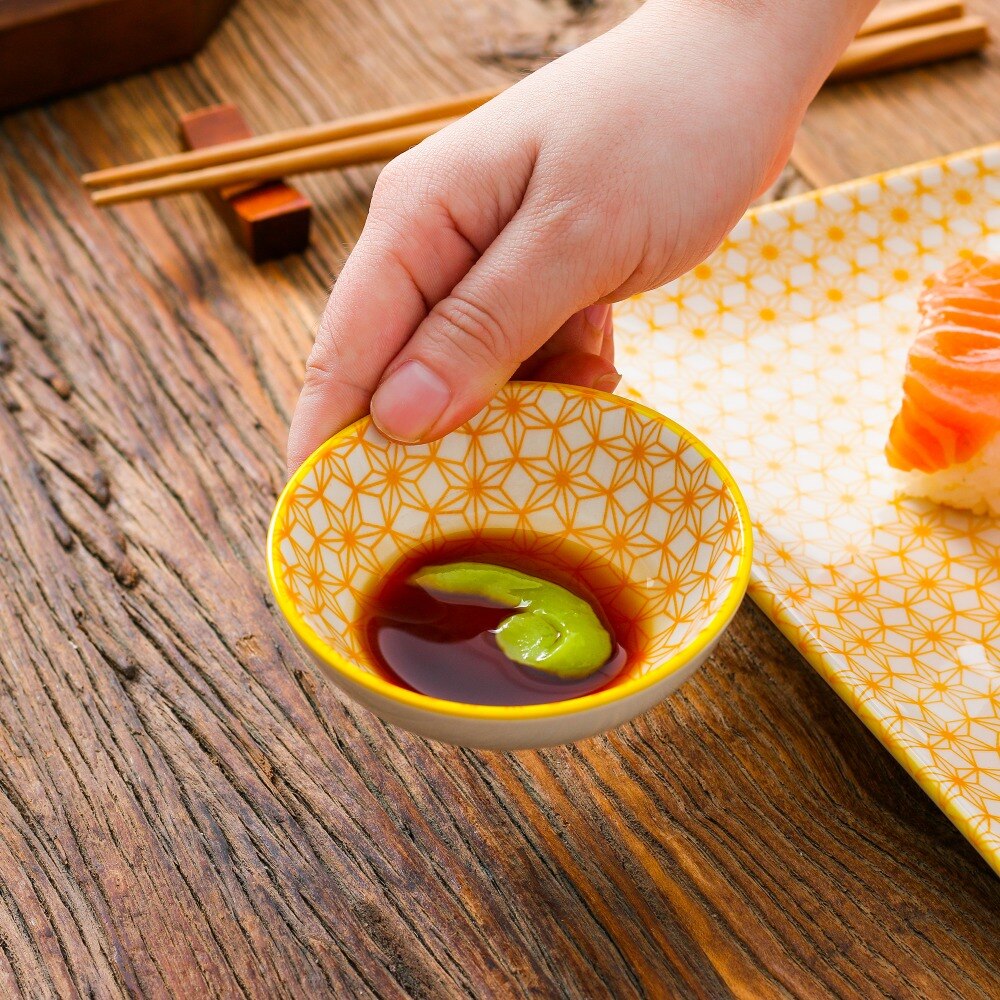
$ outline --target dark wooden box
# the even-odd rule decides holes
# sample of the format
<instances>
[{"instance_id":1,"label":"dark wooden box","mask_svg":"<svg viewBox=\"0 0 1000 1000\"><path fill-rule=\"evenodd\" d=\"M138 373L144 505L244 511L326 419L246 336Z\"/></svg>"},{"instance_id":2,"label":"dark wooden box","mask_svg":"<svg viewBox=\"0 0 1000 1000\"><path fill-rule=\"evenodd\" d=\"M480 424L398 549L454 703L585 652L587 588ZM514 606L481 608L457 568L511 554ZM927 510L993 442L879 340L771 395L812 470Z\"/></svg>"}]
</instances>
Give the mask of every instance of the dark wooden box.
<instances>
[{"instance_id":1,"label":"dark wooden box","mask_svg":"<svg viewBox=\"0 0 1000 1000\"><path fill-rule=\"evenodd\" d=\"M235 0L0 0L0 112L192 55L200 47Z\"/></svg>"}]
</instances>

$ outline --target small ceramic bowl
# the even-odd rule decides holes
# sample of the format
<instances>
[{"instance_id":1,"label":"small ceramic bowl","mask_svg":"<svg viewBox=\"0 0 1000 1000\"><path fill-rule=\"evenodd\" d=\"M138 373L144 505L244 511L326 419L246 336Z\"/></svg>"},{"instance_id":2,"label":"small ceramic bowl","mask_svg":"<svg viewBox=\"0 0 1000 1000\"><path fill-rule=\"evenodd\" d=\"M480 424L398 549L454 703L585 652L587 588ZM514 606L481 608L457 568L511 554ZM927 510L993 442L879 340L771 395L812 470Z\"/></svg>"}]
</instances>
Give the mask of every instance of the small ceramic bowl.
<instances>
[{"instance_id":1,"label":"small ceramic bowl","mask_svg":"<svg viewBox=\"0 0 1000 1000\"><path fill-rule=\"evenodd\" d=\"M734 614L747 588L751 558L751 530L746 506L732 478L716 457L687 431L642 405L600 392L542 383L511 383L471 422L435 443L403 446L387 441L367 418L343 430L314 453L287 484L274 511L268 538L268 572L277 603L299 640L338 686L385 721L429 738L468 747L510 750L571 742L606 731L638 715L668 696L704 662ZM359 622L366 593L406 551L456 535L518 530L563 537L601 555L631 581L641 607L642 653L629 679L591 695L548 704L513 707L480 706L426 697L384 679L372 663Z\"/></svg>"}]
</instances>

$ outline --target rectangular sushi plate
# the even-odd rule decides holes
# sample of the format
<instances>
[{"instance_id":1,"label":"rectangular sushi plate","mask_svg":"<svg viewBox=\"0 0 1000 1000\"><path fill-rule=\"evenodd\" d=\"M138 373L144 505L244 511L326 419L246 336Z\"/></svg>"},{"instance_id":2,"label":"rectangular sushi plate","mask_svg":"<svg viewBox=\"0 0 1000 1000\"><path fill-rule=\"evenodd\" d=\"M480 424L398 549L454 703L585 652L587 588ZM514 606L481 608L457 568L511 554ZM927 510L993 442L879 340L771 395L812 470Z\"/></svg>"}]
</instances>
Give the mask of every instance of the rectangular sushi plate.
<instances>
[{"instance_id":1,"label":"rectangular sushi plate","mask_svg":"<svg viewBox=\"0 0 1000 1000\"><path fill-rule=\"evenodd\" d=\"M710 260L662 288L632 298L616 308L616 333L626 392L688 427L721 457L743 489L754 521L757 546L750 595L1000 874L1000 521L897 495L901 483L885 461L882 448L899 399L907 349L918 326L916 298L925 277L971 251L1000 254L1000 143L807 194L749 213Z\"/></svg>"}]
</instances>

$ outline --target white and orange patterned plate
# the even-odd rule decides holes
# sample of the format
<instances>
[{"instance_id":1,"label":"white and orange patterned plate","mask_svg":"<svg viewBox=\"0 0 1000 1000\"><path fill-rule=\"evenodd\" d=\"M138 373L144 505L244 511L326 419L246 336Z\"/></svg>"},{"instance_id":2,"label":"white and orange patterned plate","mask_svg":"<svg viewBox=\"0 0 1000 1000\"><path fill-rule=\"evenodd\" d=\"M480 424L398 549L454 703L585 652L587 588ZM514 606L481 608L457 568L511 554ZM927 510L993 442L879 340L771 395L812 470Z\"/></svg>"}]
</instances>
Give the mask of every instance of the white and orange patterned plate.
<instances>
[{"instance_id":1,"label":"white and orange patterned plate","mask_svg":"<svg viewBox=\"0 0 1000 1000\"><path fill-rule=\"evenodd\" d=\"M714 256L680 280L621 304L615 315L627 391L689 427L717 452L744 489L758 539L750 594L992 865L1000 873L1000 521L897 496L898 481L882 456L887 431L898 402L906 352L917 325L916 297L924 276L971 252L1000 253L1000 144L808 194L749 213Z\"/></svg>"}]
</instances>

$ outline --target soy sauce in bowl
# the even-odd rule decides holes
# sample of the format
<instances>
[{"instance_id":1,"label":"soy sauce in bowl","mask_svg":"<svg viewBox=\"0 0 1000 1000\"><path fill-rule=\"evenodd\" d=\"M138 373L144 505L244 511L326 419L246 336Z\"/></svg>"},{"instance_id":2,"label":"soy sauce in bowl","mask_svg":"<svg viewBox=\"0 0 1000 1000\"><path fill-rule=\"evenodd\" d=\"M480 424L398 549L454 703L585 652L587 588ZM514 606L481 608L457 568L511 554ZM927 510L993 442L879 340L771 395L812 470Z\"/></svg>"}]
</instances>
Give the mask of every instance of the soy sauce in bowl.
<instances>
[{"instance_id":1,"label":"soy sauce in bowl","mask_svg":"<svg viewBox=\"0 0 1000 1000\"><path fill-rule=\"evenodd\" d=\"M404 557L370 594L363 626L370 655L387 681L435 698L480 705L511 706L556 702L598 692L627 678L637 653L639 625L633 586L614 566L583 548L551 536L520 533L454 538ZM588 603L611 638L611 653L603 665L587 676L569 679L511 660L499 647L494 633L504 620L519 612L475 594L443 593L416 585L411 578L419 569L469 561L510 568L562 587Z\"/></svg>"}]
</instances>

